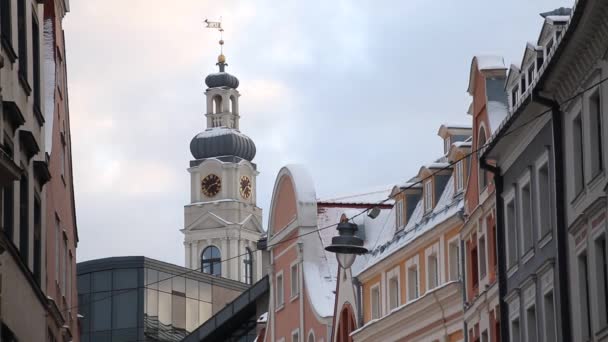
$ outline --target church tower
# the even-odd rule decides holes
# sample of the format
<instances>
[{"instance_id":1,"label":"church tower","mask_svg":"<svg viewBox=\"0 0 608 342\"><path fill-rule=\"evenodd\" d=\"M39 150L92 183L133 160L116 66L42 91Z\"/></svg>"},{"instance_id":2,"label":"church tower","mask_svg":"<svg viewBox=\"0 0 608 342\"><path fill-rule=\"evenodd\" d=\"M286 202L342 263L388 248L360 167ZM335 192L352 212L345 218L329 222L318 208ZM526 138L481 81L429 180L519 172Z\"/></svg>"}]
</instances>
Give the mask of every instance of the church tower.
<instances>
[{"instance_id":1,"label":"church tower","mask_svg":"<svg viewBox=\"0 0 608 342\"><path fill-rule=\"evenodd\" d=\"M262 277L262 259L261 252L256 252L256 244L263 233L262 224L262 210L256 205L256 178L258 174L257 167L252 161L256 153L255 143L249 137L241 133L239 122L240 117L238 79L225 71L227 65L225 56L220 54L218 61L219 72L208 75L205 80L207 87L206 94L206 129L194 137L189 146L194 159L190 161L191 199L184 209L185 213L184 239L186 268L198 269L202 272L251 284Z\"/></svg>"}]
</instances>

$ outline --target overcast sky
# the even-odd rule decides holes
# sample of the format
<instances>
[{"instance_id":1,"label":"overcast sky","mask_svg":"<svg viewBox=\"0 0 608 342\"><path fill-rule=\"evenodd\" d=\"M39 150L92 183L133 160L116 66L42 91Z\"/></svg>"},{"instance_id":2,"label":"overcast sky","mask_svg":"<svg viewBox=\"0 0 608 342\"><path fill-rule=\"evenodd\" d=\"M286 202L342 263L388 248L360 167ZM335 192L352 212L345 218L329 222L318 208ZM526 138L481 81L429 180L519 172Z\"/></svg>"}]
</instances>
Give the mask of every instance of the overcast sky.
<instances>
[{"instance_id":1,"label":"overcast sky","mask_svg":"<svg viewBox=\"0 0 608 342\"><path fill-rule=\"evenodd\" d=\"M143 255L183 266L183 205L189 201L189 142L194 135L204 129L204 76L216 70L218 33L204 27L202 20L223 18L227 71L239 77L241 131L251 137L257 145L258 203L267 215L275 177L280 167L288 163L304 163L313 176L318 196L323 197L395 184L413 176L421 166L442 154L442 143L436 132L442 123L470 123L466 111L471 100L466 92L471 59L476 54L504 55L507 64L520 64L526 41L536 41L542 22L539 13L572 4L573 0L357 1L295 1L107 0L103 1L71 0L71 11L65 19L70 100L71 126L79 242L77 255L79 261L112 256Z\"/></svg>"}]
</instances>

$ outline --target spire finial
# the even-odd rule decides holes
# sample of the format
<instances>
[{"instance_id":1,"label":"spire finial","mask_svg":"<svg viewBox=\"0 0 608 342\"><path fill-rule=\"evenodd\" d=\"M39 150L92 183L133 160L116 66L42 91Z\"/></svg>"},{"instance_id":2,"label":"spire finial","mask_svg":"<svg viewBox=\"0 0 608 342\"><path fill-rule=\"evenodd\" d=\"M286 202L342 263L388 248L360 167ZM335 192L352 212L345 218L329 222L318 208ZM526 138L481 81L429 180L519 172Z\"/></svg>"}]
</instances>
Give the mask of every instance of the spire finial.
<instances>
[{"instance_id":1,"label":"spire finial","mask_svg":"<svg viewBox=\"0 0 608 342\"><path fill-rule=\"evenodd\" d=\"M221 16L219 21L210 21L207 19L204 20L207 26L205 27L209 28L216 29L219 31L220 35L219 46L220 44L220 54L218 57L218 62L215 64L219 66L219 72L225 72L225 66L229 65L226 62L226 58L223 53L223 44L224 46L223 34L224 30L221 25L222 17L221 19Z\"/></svg>"}]
</instances>

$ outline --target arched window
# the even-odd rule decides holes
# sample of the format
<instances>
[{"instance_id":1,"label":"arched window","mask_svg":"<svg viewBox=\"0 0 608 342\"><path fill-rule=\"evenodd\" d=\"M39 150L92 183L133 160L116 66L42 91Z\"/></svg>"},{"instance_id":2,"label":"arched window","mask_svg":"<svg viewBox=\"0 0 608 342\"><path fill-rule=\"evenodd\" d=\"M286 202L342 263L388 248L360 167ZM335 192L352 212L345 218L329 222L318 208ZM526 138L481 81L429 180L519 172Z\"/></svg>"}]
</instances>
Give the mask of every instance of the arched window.
<instances>
[{"instance_id":1,"label":"arched window","mask_svg":"<svg viewBox=\"0 0 608 342\"><path fill-rule=\"evenodd\" d=\"M252 251L248 248L246 248L246 251L245 256L243 260L244 266L244 282L247 284L252 284L253 282L253 277L252 273L253 269L253 262Z\"/></svg>"},{"instance_id":2,"label":"arched window","mask_svg":"<svg viewBox=\"0 0 608 342\"><path fill-rule=\"evenodd\" d=\"M313 332L312 329L309 333L307 342L308 341L309 342L315 342L314 330Z\"/></svg>"},{"instance_id":3,"label":"arched window","mask_svg":"<svg viewBox=\"0 0 608 342\"><path fill-rule=\"evenodd\" d=\"M221 256L220 251L217 247L213 246L209 246L204 249L202 254L201 267L203 273L204 273L216 276L221 276Z\"/></svg>"},{"instance_id":4,"label":"arched window","mask_svg":"<svg viewBox=\"0 0 608 342\"><path fill-rule=\"evenodd\" d=\"M217 95L213 97L213 112L214 114L221 113L222 111L222 97L219 95Z\"/></svg>"},{"instance_id":5,"label":"arched window","mask_svg":"<svg viewBox=\"0 0 608 342\"><path fill-rule=\"evenodd\" d=\"M233 94L231 97L230 95L230 112L234 114L237 114L238 112L238 107L236 98Z\"/></svg>"},{"instance_id":6,"label":"arched window","mask_svg":"<svg viewBox=\"0 0 608 342\"><path fill-rule=\"evenodd\" d=\"M354 317L354 312L353 314L352 309L349 304L346 304L342 310L340 316L338 326L337 342L352 342L352 338L350 335L356 328Z\"/></svg>"},{"instance_id":7,"label":"arched window","mask_svg":"<svg viewBox=\"0 0 608 342\"><path fill-rule=\"evenodd\" d=\"M479 190L480 192L484 190L486 188L487 184L487 172L483 169L480 166L478 171L479 183ZM485 130L483 126L482 126L479 131L478 139L477 150L479 150L485 145L487 140Z\"/></svg>"}]
</instances>

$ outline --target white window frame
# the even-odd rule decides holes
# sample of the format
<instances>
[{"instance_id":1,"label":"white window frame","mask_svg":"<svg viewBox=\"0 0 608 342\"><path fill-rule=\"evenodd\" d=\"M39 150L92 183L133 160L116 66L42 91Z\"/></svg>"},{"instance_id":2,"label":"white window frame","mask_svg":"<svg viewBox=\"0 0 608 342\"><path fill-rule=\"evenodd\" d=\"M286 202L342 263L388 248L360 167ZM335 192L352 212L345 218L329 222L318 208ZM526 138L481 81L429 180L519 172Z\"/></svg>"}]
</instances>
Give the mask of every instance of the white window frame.
<instances>
[{"instance_id":1,"label":"white window frame","mask_svg":"<svg viewBox=\"0 0 608 342\"><path fill-rule=\"evenodd\" d=\"M460 279L461 275L460 276L461 270L461 260L460 239L458 235L448 241L448 252L447 250L448 258L448 277L449 281L456 281ZM457 253L456 258L456 272L455 277L453 277L452 270L452 265L451 246L455 244Z\"/></svg>"},{"instance_id":2,"label":"white window frame","mask_svg":"<svg viewBox=\"0 0 608 342\"><path fill-rule=\"evenodd\" d=\"M386 301L386 306L389 312L394 309L399 307L402 303L401 296L400 270L400 266L396 266L386 273L386 294L387 292ZM396 279L397 281L397 302L396 306L392 307L391 302L391 295L392 293L390 285L392 279Z\"/></svg>"},{"instance_id":3,"label":"white window frame","mask_svg":"<svg viewBox=\"0 0 608 342\"><path fill-rule=\"evenodd\" d=\"M294 342L295 342L297 338L297 342L301 342L300 339L299 328L295 329L291 332L291 341ZM296 337L296 339L293 338Z\"/></svg>"},{"instance_id":4,"label":"white window frame","mask_svg":"<svg viewBox=\"0 0 608 342\"><path fill-rule=\"evenodd\" d=\"M579 198L586 188L586 172L587 168L586 165L587 152L585 146L585 117L583 109L578 105L578 110L575 111L569 123L570 124L570 128L569 132L571 140L570 147L570 156L574 158L576 156L575 162L569 164L573 166L572 171L572 181L568 183L572 183L572 190L571 201L574 201ZM574 122L580 119L581 129L581 138L578 142L574 135L575 129ZM581 188L577 190L577 184L578 182L576 178L577 162L580 157L581 165L580 176ZM582 145L580 149L582 153L582 156L578 156L580 154L576 147L579 142Z\"/></svg>"},{"instance_id":5,"label":"white window frame","mask_svg":"<svg viewBox=\"0 0 608 342\"><path fill-rule=\"evenodd\" d=\"M518 192L518 196L517 205L518 213L517 217L519 229L520 243L521 248L520 253L524 263L529 260L534 253L534 231L535 229L534 224L535 220L533 188L531 177L531 173L528 168L520 178L519 178L517 186ZM528 242L532 244L526 248L527 241L524 231L526 229L525 222L523 204L524 206L523 189L523 188L528 187L530 196L529 200L530 210L529 224L531 225L530 230L531 238Z\"/></svg>"},{"instance_id":6,"label":"white window frame","mask_svg":"<svg viewBox=\"0 0 608 342\"><path fill-rule=\"evenodd\" d=\"M417 299L421 297L420 281L420 277L419 256L417 255L406 261L405 275L406 277L406 292L407 302L412 301ZM416 267L416 271L417 275L416 277L417 285L416 283L417 289L417 295L415 298L411 298L409 284L410 284L409 277L409 270Z\"/></svg>"},{"instance_id":7,"label":"white window frame","mask_svg":"<svg viewBox=\"0 0 608 342\"><path fill-rule=\"evenodd\" d=\"M441 275L440 268L441 270L440 263L440 251L439 242L437 242L426 249L425 250L425 261L426 270L425 275L427 291L429 291L438 287L442 284ZM430 267L430 263L429 261L430 257L434 257L436 260L436 283L434 287L430 288L430 274L431 276Z\"/></svg>"},{"instance_id":8,"label":"white window frame","mask_svg":"<svg viewBox=\"0 0 608 342\"><path fill-rule=\"evenodd\" d=\"M370 316L372 320L377 319L382 317L382 296L380 282L377 282L377 283L371 286L370 289ZM373 296L374 291L378 291L377 309L378 307L377 314L378 315L375 315L374 308L374 294Z\"/></svg>"},{"instance_id":9,"label":"white window frame","mask_svg":"<svg viewBox=\"0 0 608 342\"><path fill-rule=\"evenodd\" d=\"M280 271L275 274L275 287L276 291L275 296L275 300L276 302L275 307L277 311L283 308L285 303L284 283L285 283L283 274L283 270ZM281 280L281 286L279 286L279 277ZM279 298L279 294L280 292L281 296Z\"/></svg>"},{"instance_id":10,"label":"white window frame","mask_svg":"<svg viewBox=\"0 0 608 342\"><path fill-rule=\"evenodd\" d=\"M601 144L605 144L606 140L604 132L605 118L606 116L603 110L603 98L601 88L597 86L589 90L584 95L584 111L586 118L583 122L583 135L588 137L583 141L586 143L585 150L586 154L589 155L589 176L584 179L588 179L588 183L592 183L604 170L605 157L604 154L605 146L602 145L602 151L594 151L598 144L595 144L592 140L592 131L597 132L597 127L592 127L592 122L594 115L591 111L590 105L593 97L597 96L599 100L599 109L600 115L599 117L600 133L599 137ZM597 165L598 169L594 171L594 163L599 161L595 160L598 155L598 152L601 152L602 162ZM594 78L595 83L599 82L599 77ZM585 132L585 128L587 128L587 132Z\"/></svg>"},{"instance_id":11,"label":"white window frame","mask_svg":"<svg viewBox=\"0 0 608 342\"><path fill-rule=\"evenodd\" d=\"M395 203L396 211L396 228L399 229L404 225L403 215L404 211L404 202L403 200L399 200Z\"/></svg>"},{"instance_id":12,"label":"white window frame","mask_svg":"<svg viewBox=\"0 0 608 342\"><path fill-rule=\"evenodd\" d=\"M316 340L315 333L314 335L314 330L311 328L308 333L306 342L311 342L311 338L312 338L312 342L315 342Z\"/></svg>"},{"instance_id":13,"label":"white window frame","mask_svg":"<svg viewBox=\"0 0 608 342\"><path fill-rule=\"evenodd\" d=\"M298 298L300 293L300 284L299 277L300 279L299 270L299 263L300 262L296 261L290 265L290 301L292 301ZM293 273L295 267L296 278L294 283ZM294 287L295 284L295 289Z\"/></svg>"},{"instance_id":14,"label":"white window frame","mask_svg":"<svg viewBox=\"0 0 608 342\"><path fill-rule=\"evenodd\" d=\"M520 308L519 297L520 296L516 295L506 301L508 302L509 317L508 321L509 325L508 330L509 328L509 336L510 342L521 342L522 322L520 315ZM519 321L519 329L520 335L514 340L513 327L513 322L517 320Z\"/></svg>"},{"instance_id":15,"label":"white window frame","mask_svg":"<svg viewBox=\"0 0 608 342\"><path fill-rule=\"evenodd\" d=\"M505 238L506 246L504 246L506 251L507 270L513 273L518 264L519 256L519 239L517 235L519 230L518 225L519 225L518 218L518 206L515 197L515 189L511 187L503 196L504 211L505 230ZM513 206L515 211L513 217L515 221L515 225L514 229L511 229L509 219L507 213L508 206L513 201ZM509 246L512 241L515 241L515 256L514 260L512 264L509 263L511 258L509 250ZM514 234L517 236L510 236Z\"/></svg>"},{"instance_id":16,"label":"white window frame","mask_svg":"<svg viewBox=\"0 0 608 342\"><path fill-rule=\"evenodd\" d=\"M444 149L446 155L450 151L451 144L451 137L449 134L444 140Z\"/></svg>"},{"instance_id":17,"label":"white window frame","mask_svg":"<svg viewBox=\"0 0 608 342\"><path fill-rule=\"evenodd\" d=\"M554 286L554 273L552 265L548 270L544 271L539 277L541 286L541 293L542 297L541 301L542 311L542 328L543 332L542 335L542 339L546 342L554 342L548 339L547 330L548 332L547 321L547 308L545 305L545 296L551 292L552 294L553 303L552 303L554 311L552 312L554 329L553 335L556 339L558 335L557 328L557 321L556 302Z\"/></svg>"},{"instance_id":18,"label":"white window frame","mask_svg":"<svg viewBox=\"0 0 608 342\"><path fill-rule=\"evenodd\" d=\"M425 213L432 211L433 207L433 187L432 180L429 180L424 183L424 197Z\"/></svg>"},{"instance_id":19,"label":"white window frame","mask_svg":"<svg viewBox=\"0 0 608 342\"><path fill-rule=\"evenodd\" d=\"M456 187L456 193L461 193L464 189L464 175L463 168L464 170L463 160L459 160L456 164L455 167Z\"/></svg>"},{"instance_id":20,"label":"white window frame","mask_svg":"<svg viewBox=\"0 0 608 342\"><path fill-rule=\"evenodd\" d=\"M553 206L550 202L548 208L550 209L548 216L549 222L544 222L543 217L543 213L541 201L543 192L540 188L540 169L546 167L549 187L550 187L552 183L551 170L549 160L549 151L545 150L541 156L535 161L534 171L535 181L534 187L536 195L535 198L536 215L534 215L536 220L538 238L536 240L542 241L540 247L544 246L551 239L553 228L552 221L553 214L551 210ZM546 189L549 200L552 203L551 188ZM545 225L549 226L549 230L543 233L543 226Z\"/></svg>"},{"instance_id":21,"label":"white window frame","mask_svg":"<svg viewBox=\"0 0 608 342\"><path fill-rule=\"evenodd\" d=\"M539 312L538 308L536 304L536 282L532 281L524 290L524 320L520 319L520 331L522 326L522 322L523 320L524 332L525 339L527 341L530 334L529 332L531 328L528 321L528 310L533 307L535 314L535 322L536 326L534 328L536 331L535 336L538 341L539 336L538 325Z\"/></svg>"},{"instance_id":22,"label":"white window frame","mask_svg":"<svg viewBox=\"0 0 608 342\"><path fill-rule=\"evenodd\" d=\"M603 284L603 279L599 279L600 275L597 270L603 266L603 260L598 260L598 250L597 242L602 239L605 239L607 245L604 253L608 253L608 233L604 229L606 222L598 224L602 227L602 229L598 229L592 233L591 240L588 245L587 251L588 263L595 278L595 280L590 279L591 283L588 290L591 291L590 299L591 298L597 299L591 303L592 325L596 331L602 330L608 326L608 316L603 304L605 299L600 297ZM608 272L608 269L603 269L603 272ZM608 296L608 293L603 293L604 296ZM604 322L599 321L603 317ZM604 258L608 257L607 255L603 255Z\"/></svg>"}]
</instances>

